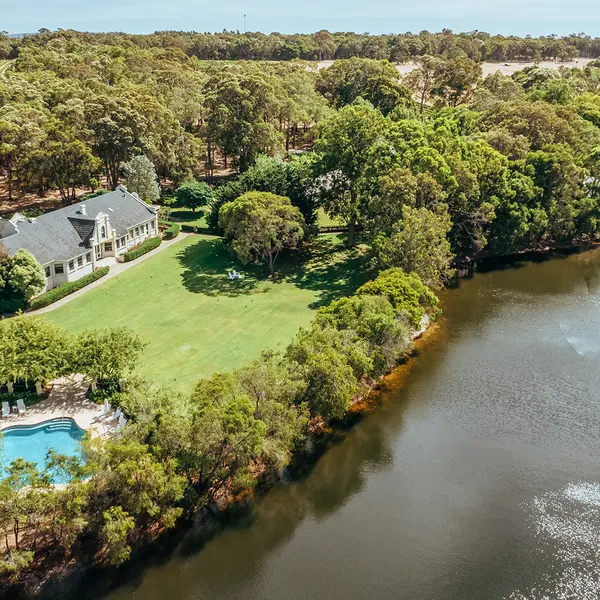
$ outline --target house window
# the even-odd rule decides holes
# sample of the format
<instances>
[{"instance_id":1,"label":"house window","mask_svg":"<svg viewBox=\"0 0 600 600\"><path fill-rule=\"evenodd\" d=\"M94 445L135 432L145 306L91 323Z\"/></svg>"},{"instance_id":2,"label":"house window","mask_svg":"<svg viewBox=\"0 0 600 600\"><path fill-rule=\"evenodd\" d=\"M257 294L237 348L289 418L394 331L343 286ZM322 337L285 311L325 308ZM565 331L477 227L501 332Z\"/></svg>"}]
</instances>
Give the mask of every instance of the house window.
<instances>
[{"instance_id":1,"label":"house window","mask_svg":"<svg viewBox=\"0 0 600 600\"><path fill-rule=\"evenodd\" d=\"M106 228L103 226L102 225L101 232L101 238L105 238L106 236Z\"/></svg>"},{"instance_id":2,"label":"house window","mask_svg":"<svg viewBox=\"0 0 600 600\"><path fill-rule=\"evenodd\" d=\"M145 229L146 235L149 231L149 226L147 222L145 225Z\"/></svg>"},{"instance_id":3,"label":"house window","mask_svg":"<svg viewBox=\"0 0 600 600\"><path fill-rule=\"evenodd\" d=\"M68 262L69 273L70 271L71 273L74 269L74 261L72 260Z\"/></svg>"},{"instance_id":4,"label":"house window","mask_svg":"<svg viewBox=\"0 0 600 600\"><path fill-rule=\"evenodd\" d=\"M115 242L117 251L119 248L120 250L121 242L120 244L120 240L118 237Z\"/></svg>"},{"instance_id":5,"label":"house window","mask_svg":"<svg viewBox=\"0 0 600 600\"><path fill-rule=\"evenodd\" d=\"M54 266L54 270L55 274L63 274L64 272L64 267L62 263L60 264L55 264Z\"/></svg>"},{"instance_id":6,"label":"house window","mask_svg":"<svg viewBox=\"0 0 600 600\"><path fill-rule=\"evenodd\" d=\"M91 256L91 252L87 252L89 253L86 253L86 264L91 262L92 257Z\"/></svg>"},{"instance_id":7,"label":"house window","mask_svg":"<svg viewBox=\"0 0 600 600\"><path fill-rule=\"evenodd\" d=\"M122 247L125 247L126 243L126 238L125 236L121 238L121 243Z\"/></svg>"},{"instance_id":8,"label":"house window","mask_svg":"<svg viewBox=\"0 0 600 600\"><path fill-rule=\"evenodd\" d=\"M151 228L154 233L155 228L155 224L153 220L151 223Z\"/></svg>"},{"instance_id":9,"label":"house window","mask_svg":"<svg viewBox=\"0 0 600 600\"><path fill-rule=\"evenodd\" d=\"M45 269L45 277L48 278L51 276L51 271L49 266L46 266Z\"/></svg>"},{"instance_id":10,"label":"house window","mask_svg":"<svg viewBox=\"0 0 600 600\"><path fill-rule=\"evenodd\" d=\"M140 227L136 227L135 230L135 236L138 237L140 233L139 228Z\"/></svg>"},{"instance_id":11,"label":"house window","mask_svg":"<svg viewBox=\"0 0 600 600\"><path fill-rule=\"evenodd\" d=\"M83 265L83 257L81 256L77 258L77 264L78 268L81 268Z\"/></svg>"},{"instance_id":12,"label":"house window","mask_svg":"<svg viewBox=\"0 0 600 600\"><path fill-rule=\"evenodd\" d=\"M130 239L133 239L134 237L134 232L132 229L129 233Z\"/></svg>"},{"instance_id":13,"label":"house window","mask_svg":"<svg viewBox=\"0 0 600 600\"><path fill-rule=\"evenodd\" d=\"M104 244L104 248L105 252L111 252L112 250L112 243L110 242L108 242Z\"/></svg>"}]
</instances>

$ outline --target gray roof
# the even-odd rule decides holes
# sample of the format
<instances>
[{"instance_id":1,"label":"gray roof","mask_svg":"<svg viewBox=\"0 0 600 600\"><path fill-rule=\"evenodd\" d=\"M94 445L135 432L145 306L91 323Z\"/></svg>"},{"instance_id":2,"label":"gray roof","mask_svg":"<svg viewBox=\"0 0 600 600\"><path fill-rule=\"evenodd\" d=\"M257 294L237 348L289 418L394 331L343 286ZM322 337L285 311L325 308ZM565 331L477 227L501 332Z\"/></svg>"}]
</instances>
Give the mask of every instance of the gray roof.
<instances>
[{"instance_id":1,"label":"gray roof","mask_svg":"<svg viewBox=\"0 0 600 600\"><path fill-rule=\"evenodd\" d=\"M116 190L58 210L50 212L33 219L20 220L15 223L19 232L3 236L0 229L0 245L4 246L10 254L14 254L22 248L30 252L40 264L44 264L54 261L68 260L91 249L90 239L94 232L96 216L100 213L108 215L110 223L118 236L126 235L128 229L150 219L156 215L155 209L127 191L123 186L119 186ZM81 209L85 204L85 214Z\"/></svg>"}]
</instances>

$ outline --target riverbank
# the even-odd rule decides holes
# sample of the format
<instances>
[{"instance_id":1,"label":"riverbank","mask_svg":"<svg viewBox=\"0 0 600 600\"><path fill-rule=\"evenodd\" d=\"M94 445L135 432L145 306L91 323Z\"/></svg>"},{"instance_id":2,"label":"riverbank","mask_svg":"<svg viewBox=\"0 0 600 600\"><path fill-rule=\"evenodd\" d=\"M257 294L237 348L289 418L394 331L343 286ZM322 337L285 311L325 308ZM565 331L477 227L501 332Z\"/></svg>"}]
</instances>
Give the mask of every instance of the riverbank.
<instances>
[{"instance_id":1,"label":"riverbank","mask_svg":"<svg viewBox=\"0 0 600 600\"><path fill-rule=\"evenodd\" d=\"M79 594L94 600L167 600L171 598L213 600L297 600L301 598L326 598L330 600L474 600L489 599L598 598L598 565L592 540L598 529L597 495L591 488L599 482L598 401L600 395L599 338L600 252L594 251L479 273L440 295L445 316L419 343L418 356L388 377L378 394L377 410L359 416L351 427L337 431L317 461L292 481L274 487L254 505L222 519L211 535L205 536L193 527L162 552L139 559L137 567L124 567L110 586L82 578Z\"/></svg>"},{"instance_id":2,"label":"riverbank","mask_svg":"<svg viewBox=\"0 0 600 600\"><path fill-rule=\"evenodd\" d=\"M133 564L143 557L154 556L175 540L186 535L193 523L210 523L204 535L209 535L211 530L253 505L270 490L283 482L293 481L310 470L327 448L339 438L340 433L352 427L361 413L367 413L376 403L376 390L384 385L385 377L378 380L363 382L364 395L354 399L345 417L326 422L316 417L308 428L310 432L301 448L297 448L291 464L284 473L276 473L263 462L257 459L251 470L257 481L256 488L241 490L226 486L215 495L209 505L185 516L172 531L153 530L152 534L139 539L132 552ZM21 598L31 598L50 597L53 589L77 585L81 578L93 574L100 580L110 580L117 576L113 568L95 561L95 552L90 545L90 553L77 552L78 561L65 564L58 553L54 560L44 559L44 570L36 568L23 574L18 584L6 585L0 592ZM410 354L403 362L411 361L419 342L429 328L429 319L426 315L421 321L420 329L412 333L413 343ZM123 570L129 571L130 566L123 566Z\"/></svg>"},{"instance_id":3,"label":"riverbank","mask_svg":"<svg viewBox=\"0 0 600 600\"><path fill-rule=\"evenodd\" d=\"M581 422L595 422L598 382L590 369L599 355L589 337L597 330L597 295L600 291L600 252L573 253L555 260L521 263L462 280L459 287L441 293L444 315L416 341L413 357L382 380L369 405L322 438L323 443L282 482L256 489L256 497L216 515L208 510L138 553L121 569L87 570L75 565L68 580L46 589L46 598L104 600L165 600L170 597L242 600L297 600L301 587L307 597L410 599L423 595L432 600L478 600L483 597L508 599L512 590L525 588L553 557L542 552L538 564L525 505L537 494L567 484L569 475L587 479L598 473L593 428L580 429ZM465 574L448 585L447 570L458 559ZM495 570L499 563L504 576L480 579L481 568ZM477 549L483 546L493 549L491 560ZM590 456L582 465L577 457Z\"/></svg>"}]
</instances>

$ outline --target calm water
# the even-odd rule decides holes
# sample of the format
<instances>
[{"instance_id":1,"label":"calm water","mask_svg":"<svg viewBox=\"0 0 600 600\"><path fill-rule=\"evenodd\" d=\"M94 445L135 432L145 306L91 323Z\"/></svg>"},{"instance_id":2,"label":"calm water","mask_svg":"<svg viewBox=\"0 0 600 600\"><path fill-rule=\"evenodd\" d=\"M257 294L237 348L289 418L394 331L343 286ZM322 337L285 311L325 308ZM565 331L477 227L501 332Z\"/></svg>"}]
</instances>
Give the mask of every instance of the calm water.
<instances>
[{"instance_id":1,"label":"calm water","mask_svg":"<svg viewBox=\"0 0 600 600\"><path fill-rule=\"evenodd\" d=\"M219 534L199 548L190 535L170 557L159 564L151 564L104 597L108 600L293 600L299 599L488 600L596 599L600 597L600 252L592 252L475 276L444 296L445 320L425 344L420 357L396 376L395 388L385 394L377 411L364 419L322 457L306 479L271 491L250 519Z\"/></svg>"}]
</instances>

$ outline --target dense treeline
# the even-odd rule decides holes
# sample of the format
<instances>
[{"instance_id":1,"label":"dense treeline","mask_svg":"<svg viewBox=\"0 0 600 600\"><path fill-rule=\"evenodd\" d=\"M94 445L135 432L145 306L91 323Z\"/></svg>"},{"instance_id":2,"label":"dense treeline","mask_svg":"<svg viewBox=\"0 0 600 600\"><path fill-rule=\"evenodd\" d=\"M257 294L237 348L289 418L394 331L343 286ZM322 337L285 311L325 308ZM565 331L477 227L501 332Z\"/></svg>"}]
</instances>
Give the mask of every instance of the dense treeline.
<instances>
[{"instance_id":1,"label":"dense treeline","mask_svg":"<svg viewBox=\"0 0 600 600\"><path fill-rule=\"evenodd\" d=\"M5 547L0 563L0 575L14 580L30 566L42 570L72 559L118 564L128 560L132 548L175 526L178 517L191 515L200 508L254 486L260 477L283 470L323 421L345 417L353 400L368 391L375 380L398 364L411 351L413 331L439 314L437 297L414 275L407 275L400 269L389 269L358 290L354 296L337 300L319 310L312 327L301 331L282 354L269 352L238 370L199 380L190 396L131 379L123 391L106 391L129 418L129 425L105 439L87 437L83 442L84 460L49 452L45 466L16 459L0 473L0 529ZM74 337L39 318L0 320L0 381L47 381L59 375L78 373L115 385L134 369L143 345L138 336L123 329L88 331Z\"/></svg>"},{"instance_id":2,"label":"dense treeline","mask_svg":"<svg viewBox=\"0 0 600 600\"><path fill-rule=\"evenodd\" d=\"M202 65L176 48L140 48L133 45L99 45L87 43L78 37L64 36L40 45L35 37L21 43L17 57L0 82L0 162L7 181L7 196L12 197L14 188L37 191L42 196L50 187L58 190L64 203L71 203L80 188L97 189L102 184L114 188L122 174L123 163L140 154L146 155L153 163L159 176L175 184L213 170L217 150L221 155L227 168L230 156L234 167L244 170L262 153L272 153L294 144L301 133L321 119L327 108L326 101L315 88L315 75L300 65L289 63L250 63L242 65Z\"/></svg>"},{"instance_id":3,"label":"dense treeline","mask_svg":"<svg viewBox=\"0 0 600 600\"><path fill-rule=\"evenodd\" d=\"M25 36L24 44L34 43L44 45L53 40L77 37L88 43L100 45L135 45L141 48L174 48L203 60L270 60L283 61L298 59L314 61L359 57L404 62L419 56L441 54L451 57L466 56L476 61L508 61L567 60L579 57L600 58L600 40L581 33L567 36L543 36L539 38L495 35L477 31L460 33L445 30L436 33L428 32L377 35L322 31L311 34L291 34L248 32L197 33L193 32L163 31L148 35L138 35L119 33L85 33L68 30L41 30L38 34ZM11 58L18 54L22 43L18 40L3 38L0 48L0 58Z\"/></svg>"},{"instance_id":4,"label":"dense treeline","mask_svg":"<svg viewBox=\"0 0 600 600\"><path fill-rule=\"evenodd\" d=\"M420 56L417 68L402 79L389 61L355 58L338 61L317 73L299 62L200 62L178 46L149 43L142 47L124 36L55 32L20 39L16 59L0 81L0 164L10 198L15 188L43 193L56 188L65 204L74 201L81 190L116 186L128 166L141 155L149 158L164 186L177 186L194 178L211 177L216 165L233 167L243 174L236 180L216 188L208 223L219 230L219 207L248 191L266 191L289 198L299 208L307 225L315 223L318 207L349 226L349 243L353 244L359 230L372 247L381 266L405 265L403 239L414 236L407 226L416 227L422 236L444 235L451 246L437 254L440 261L453 254L462 259L483 253L507 253L554 244L571 244L597 235L600 155L600 69L595 62L581 69L546 69L534 66L507 77L497 73L483 79L479 64L464 55L430 47L441 54ZM310 152L292 160L259 158L280 155L299 145ZM449 274L443 269L427 282L443 281ZM472 39L445 34L451 40ZM418 223L429 224L425 233Z\"/></svg>"}]
</instances>

